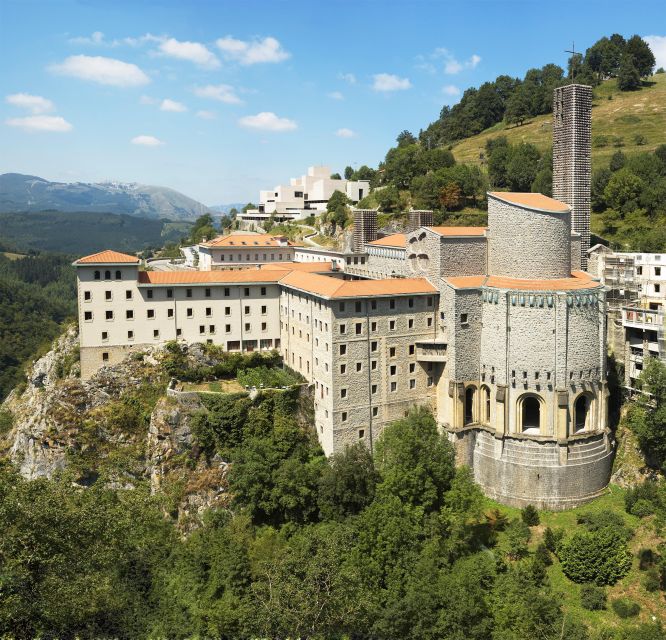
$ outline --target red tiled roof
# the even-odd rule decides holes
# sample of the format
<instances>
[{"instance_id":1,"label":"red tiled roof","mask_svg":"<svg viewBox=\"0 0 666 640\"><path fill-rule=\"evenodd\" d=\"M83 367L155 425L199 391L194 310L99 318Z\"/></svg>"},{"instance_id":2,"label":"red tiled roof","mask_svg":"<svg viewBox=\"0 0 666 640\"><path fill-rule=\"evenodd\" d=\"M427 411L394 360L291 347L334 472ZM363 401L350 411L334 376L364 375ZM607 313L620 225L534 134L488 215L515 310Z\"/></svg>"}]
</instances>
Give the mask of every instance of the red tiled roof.
<instances>
[{"instance_id":1,"label":"red tiled roof","mask_svg":"<svg viewBox=\"0 0 666 640\"><path fill-rule=\"evenodd\" d=\"M139 271L139 284L153 284L157 285L168 284L197 284L254 283L277 282L289 272L285 270L271 270L246 269L242 270L191 271Z\"/></svg>"},{"instance_id":2,"label":"red tiled roof","mask_svg":"<svg viewBox=\"0 0 666 640\"><path fill-rule=\"evenodd\" d=\"M135 256L130 255L111 250L105 250L100 252L83 257L74 262L75 265L82 264L116 264L125 263L129 264L133 263L138 264L140 259Z\"/></svg>"},{"instance_id":3,"label":"red tiled roof","mask_svg":"<svg viewBox=\"0 0 666 640\"><path fill-rule=\"evenodd\" d=\"M345 280L317 274L293 271L280 280L281 284L326 298L352 298L436 293L437 289L423 278L388 279L384 280Z\"/></svg>"},{"instance_id":4,"label":"red tiled roof","mask_svg":"<svg viewBox=\"0 0 666 640\"><path fill-rule=\"evenodd\" d=\"M401 233L397 233L367 243L374 246L382 246L404 248L406 245L406 235Z\"/></svg>"},{"instance_id":5,"label":"red tiled roof","mask_svg":"<svg viewBox=\"0 0 666 640\"><path fill-rule=\"evenodd\" d=\"M483 286L502 289L546 291L559 291L598 288L602 286L599 282L593 279L588 273L581 271L573 271L570 278L550 279L520 279L497 276L489 276L481 275L475 276L453 277L447 278L445 281L456 289L469 288L479 288Z\"/></svg>"},{"instance_id":6,"label":"red tiled roof","mask_svg":"<svg viewBox=\"0 0 666 640\"><path fill-rule=\"evenodd\" d=\"M565 213L571 210L569 205L539 193L496 192L488 192L488 195L511 204L517 205L528 208L557 213Z\"/></svg>"},{"instance_id":7,"label":"red tiled roof","mask_svg":"<svg viewBox=\"0 0 666 640\"><path fill-rule=\"evenodd\" d=\"M486 227L458 226L434 226L428 228L435 233L441 236L450 236L454 237L457 236L461 237L474 236L484 236L487 229Z\"/></svg>"},{"instance_id":8,"label":"red tiled roof","mask_svg":"<svg viewBox=\"0 0 666 640\"><path fill-rule=\"evenodd\" d=\"M229 234L231 235L220 236L208 242L202 243L202 246L209 247L232 247L236 248L271 247L289 247L300 246L295 243L286 239L282 240L283 236L267 234Z\"/></svg>"}]
</instances>

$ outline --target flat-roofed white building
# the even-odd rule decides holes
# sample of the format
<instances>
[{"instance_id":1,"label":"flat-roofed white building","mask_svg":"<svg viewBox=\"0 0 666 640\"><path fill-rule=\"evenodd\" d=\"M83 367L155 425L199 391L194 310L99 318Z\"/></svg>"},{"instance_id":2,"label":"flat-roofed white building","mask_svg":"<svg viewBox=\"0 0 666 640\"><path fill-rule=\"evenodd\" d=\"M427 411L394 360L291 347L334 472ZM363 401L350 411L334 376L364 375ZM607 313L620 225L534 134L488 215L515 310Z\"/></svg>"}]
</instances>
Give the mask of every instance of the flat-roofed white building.
<instances>
[{"instance_id":1,"label":"flat-roofed white building","mask_svg":"<svg viewBox=\"0 0 666 640\"><path fill-rule=\"evenodd\" d=\"M298 245L284 236L267 234L238 234L224 235L198 245L199 260L198 265L200 271L208 271L214 269L229 268L241 266L245 267L253 265L271 262L289 262L294 260L295 251Z\"/></svg>"}]
</instances>

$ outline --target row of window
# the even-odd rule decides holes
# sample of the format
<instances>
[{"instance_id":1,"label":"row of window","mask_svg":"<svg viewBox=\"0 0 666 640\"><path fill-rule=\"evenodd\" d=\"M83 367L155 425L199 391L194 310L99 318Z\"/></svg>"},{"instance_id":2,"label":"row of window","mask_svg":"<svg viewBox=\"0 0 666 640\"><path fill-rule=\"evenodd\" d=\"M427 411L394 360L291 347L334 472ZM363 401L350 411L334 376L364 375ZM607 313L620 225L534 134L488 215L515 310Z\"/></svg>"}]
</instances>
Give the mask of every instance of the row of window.
<instances>
[{"instance_id":1,"label":"row of window","mask_svg":"<svg viewBox=\"0 0 666 640\"><path fill-rule=\"evenodd\" d=\"M359 300L354 302L346 301L338 302L338 308L339 312L344 312L354 310L355 314L364 312L364 301ZM384 309L387 305L389 310L393 310L397 308L397 298L389 298L385 300L369 299L370 310L378 310L380 303ZM299 303L310 300L312 298L304 294L300 294L283 292L283 296L286 301L288 294L297 299ZM434 296L426 296L426 308L432 308L434 303ZM407 300L407 308L415 308L416 304L416 299L410 296ZM314 297L314 304L317 309L321 310L322 304L320 300ZM286 315L288 309L287 305L283 305L283 311Z\"/></svg>"},{"instance_id":2,"label":"row of window","mask_svg":"<svg viewBox=\"0 0 666 640\"><path fill-rule=\"evenodd\" d=\"M363 335L363 322L356 322L353 327L355 335ZM398 319L388 319L388 331L396 331L397 327ZM339 323L339 331L340 335L347 335L347 325L344 323ZM373 333L377 332L378 328L378 321L370 321L370 332ZM407 318L407 328L410 330L415 328L415 318ZM431 329L433 322L433 318L429 315L426 319L426 326Z\"/></svg>"},{"instance_id":3,"label":"row of window","mask_svg":"<svg viewBox=\"0 0 666 640\"><path fill-rule=\"evenodd\" d=\"M243 262L243 253L231 254L220 253L219 260L221 262L229 261L227 262ZM275 261L277 256L277 261L283 261L283 253L278 254L272 253L270 254L270 261ZM253 262L260 262L259 254L255 252ZM266 253L264 253L261 261L268 262L269 260ZM245 254L245 261L251 261L251 254ZM284 259L291 259L291 254L286 254Z\"/></svg>"},{"instance_id":4,"label":"row of window","mask_svg":"<svg viewBox=\"0 0 666 640\"><path fill-rule=\"evenodd\" d=\"M156 319L156 314L155 309L146 309L146 315L147 319ZM84 311L84 320L89 322L93 321L94 315L92 311ZM114 320L114 310L105 310L105 320ZM128 309L125 314L127 320L134 320L134 310ZM190 319L194 318L194 308L186 308L186 317ZM212 307L205 307L205 317L209 318L213 316L213 311ZM174 308L167 308L167 318L174 318ZM232 316L232 307L225 307L224 312L224 316ZM251 315L251 307L245 305L243 315L246 316ZM267 315L267 306L261 305L260 315Z\"/></svg>"},{"instance_id":5,"label":"row of window","mask_svg":"<svg viewBox=\"0 0 666 640\"><path fill-rule=\"evenodd\" d=\"M174 288L167 288L164 290L166 299L173 299L174 295ZM193 288L185 288L186 299L195 297ZM84 301L88 302L92 300L92 292L87 289L84 293ZM113 292L109 290L104 290L105 300L109 301L113 299ZM243 287L243 297L251 297L251 287ZM125 300L133 300L133 290L125 290ZM208 298L212 297L212 288L206 287L204 290L204 297ZM154 299L154 289L146 289L146 298L150 299ZM231 297L231 287L224 287L224 297ZM267 296L267 287L260 287L260 296Z\"/></svg>"},{"instance_id":6,"label":"row of window","mask_svg":"<svg viewBox=\"0 0 666 640\"><path fill-rule=\"evenodd\" d=\"M106 343L109 339L109 331L101 331L101 341ZM216 325L211 324L207 325L209 334L216 334ZM127 340L133 340L135 335L134 330L127 330ZM252 331L252 327L251 323L244 323L244 331L248 333ZM156 340L160 338L160 333L159 329L153 329L153 336ZM199 334L206 334L206 325L199 325ZM225 328L225 333L232 333L232 325L226 323ZM267 332L267 323L261 323L261 332ZM176 336L179 337L182 335L182 328L176 328Z\"/></svg>"}]
</instances>

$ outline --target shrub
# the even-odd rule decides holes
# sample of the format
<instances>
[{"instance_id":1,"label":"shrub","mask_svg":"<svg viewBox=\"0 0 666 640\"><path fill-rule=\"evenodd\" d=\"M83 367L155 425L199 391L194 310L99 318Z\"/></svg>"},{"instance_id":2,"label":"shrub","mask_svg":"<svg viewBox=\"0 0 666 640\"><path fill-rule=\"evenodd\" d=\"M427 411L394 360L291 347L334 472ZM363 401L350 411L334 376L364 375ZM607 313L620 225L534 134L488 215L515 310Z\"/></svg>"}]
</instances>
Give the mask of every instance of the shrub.
<instances>
[{"instance_id":1,"label":"shrub","mask_svg":"<svg viewBox=\"0 0 666 640\"><path fill-rule=\"evenodd\" d=\"M625 508L627 512L640 517L654 513L656 504L660 503L659 489L657 483L653 481L647 480L642 484L628 490L625 496ZM647 508L646 502L650 504L650 509L649 513L645 513ZM637 506L640 501L641 504Z\"/></svg>"},{"instance_id":2,"label":"shrub","mask_svg":"<svg viewBox=\"0 0 666 640\"><path fill-rule=\"evenodd\" d=\"M642 572L654 566L656 561L657 557L655 553L652 549L648 548L641 548L637 554L639 561L639 568Z\"/></svg>"},{"instance_id":3,"label":"shrub","mask_svg":"<svg viewBox=\"0 0 666 640\"><path fill-rule=\"evenodd\" d=\"M529 526L536 526L540 524L540 520L538 511L533 505L529 504L521 510L521 518L523 522Z\"/></svg>"},{"instance_id":4,"label":"shrub","mask_svg":"<svg viewBox=\"0 0 666 640\"><path fill-rule=\"evenodd\" d=\"M582 525L589 531L593 532L608 528L613 530L621 536L625 540L629 540L633 534L633 530L625 524L624 518L619 514L608 511L597 513L592 513L580 514L577 518L577 523Z\"/></svg>"},{"instance_id":5,"label":"shrub","mask_svg":"<svg viewBox=\"0 0 666 640\"><path fill-rule=\"evenodd\" d=\"M642 518L652 515L654 512L654 507L653 503L644 498L641 498L634 503L631 509L631 514L636 516Z\"/></svg>"},{"instance_id":6,"label":"shrub","mask_svg":"<svg viewBox=\"0 0 666 640\"><path fill-rule=\"evenodd\" d=\"M3 435L9 432L13 426L13 414L8 410L0 407L0 435Z\"/></svg>"},{"instance_id":7,"label":"shrub","mask_svg":"<svg viewBox=\"0 0 666 640\"><path fill-rule=\"evenodd\" d=\"M592 146L596 148L600 148L608 146L610 140L608 136L604 135L598 135L593 138L592 142Z\"/></svg>"},{"instance_id":8,"label":"shrub","mask_svg":"<svg viewBox=\"0 0 666 640\"><path fill-rule=\"evenodd\" d=\"M529 541L531 534L529 527L521 520L513 519L506 528L505 548L507 556L511 559L517 560L527 556L528 552L527 544Z\"/></svg>"},{"instance_id":9,"label":"shrub","mask_svg":"<svg viewBox=\"0 0 666 640\"><path fill-rule=\"evenodd\" d=\"M652 567L646 571L642 581L643 586L647 592L653 592L659 590L661 583L660 576L659 572L656 567Z\"/></svg>"},{"instance_id":10,"label":"shrub","mask_svg":"<svg viewBox=\"0 0 666 640\"><path fill-rule=\"evenodd\" d=\"M553 530L549 527L547 527L544 533L544 544L549 551L553 553L557 554L557 548L564 536L564 532L560 529Z\"/></svg>"},{"instance_id":11,"label":"shrub","mask_svg":"<svg viewBox=\"0 0 666 640\"><path fill-rule=\"evenodd\" d=\"M613 610L620 618L624 619L638 615L640 611L640 605L632 600L625 598L618 598L620 599L613 600L611 604Z\"/></svg>"},{"instance_id":12,"label":"shrub","mask_svg":"<svg viewBox=\"0 0 666 640\"><path fill-rule=\"evenodd\" d=\"M552 559L551 554L544 542L540 542L535 551L535 558L540 562L546 567L552 565Z\"/></svg>"},{"instance_id":13,"label":"shrub","mask_svg":"<svg viewBox=\"0 0 666 640\"><path fill-rule=\"evenodd\" d=\"M606 608L606 601L607 599L605 589L596 585L587 583L581 586L580 597L581 606L586 609L591 611L598 610L602 610Z\"/></svg>"},{"instance_id":14,"label":"shrub","mask_svg":"<svg viewBox=\"0 0 666 640\"><path fill-rule=\"evenodd\" d=\"M644 135L640 134L636 134L633 139L634 143L639 146L642 146L647 144L647 139Z\"/></svg>"},{"instance_id":15,"label":"shrub","mask_svg":"<svg viewBox=\"0 0 666 640\"><path fill-rule=\"evenodd\" d=\"M629 572L631 566L632 558L625 541L619 533L607 527L594 531L579 531L559 546L558 553L562 566L563 571L568 578L577 583L593 582L599 585L613 584Z\"/></svg>"}]
</instances>

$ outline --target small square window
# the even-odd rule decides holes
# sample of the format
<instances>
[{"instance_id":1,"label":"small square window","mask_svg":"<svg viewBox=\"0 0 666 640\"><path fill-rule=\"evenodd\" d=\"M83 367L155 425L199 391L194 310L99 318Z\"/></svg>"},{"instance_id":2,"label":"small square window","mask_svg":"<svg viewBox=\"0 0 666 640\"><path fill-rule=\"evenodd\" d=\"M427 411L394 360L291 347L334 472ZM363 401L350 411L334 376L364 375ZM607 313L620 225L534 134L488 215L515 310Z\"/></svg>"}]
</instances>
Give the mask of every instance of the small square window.
<instances>
[{"instance_id":1,"label":"small square window","mask_svg":"<svg viewBox=\"0 0 666 640\"><path fill-rule=\"evenodd\" d=\"M133 310L126 310L126 319L130 320L134 319L134 314Z\"/></svg>"},{"instance_id":2,"label":"small square window","mask_svg":"<svg viewBox=\"0 0 666 640\"><path fill-rule=\"evenodd\" d=\"M205 332L205 325L199 325L199 332L200 334L204 334Z\"/></svg>"},{"instance_id":3,"label":"small square window","mask_svg":"<svg viewBox=\"0 0 666 640\"><path fill-rule=\"evenodd\" d=\"M169 288L166 290L167 294L167 298L173 298L173 289Z\"/></svg>"},{"instance_id":4,"label":"small square window","mask_svg":"<svg viewBox=\"0 0 666 640\"><path fill-rule=\"evenodd\" d=\"M339 330L340 334L346 334L346 325L343 323L342 322L339 326Z\"/></svg>"},{"instance_id":5,"label":"small square window","mask_svg":"<svg viewBox=\"0 0 666 640\"><path fill-rule=\"evenodd\" d=\"M147 317L148 319L152 319L155 317L155 313L154 309L148 309L147 312Z\"/></svg>"},{"instance_id":6,"label":"small square window","mask_svg":"<svg viewBox=\"0 0 666 640\"><path fill-rule=\"evenodd\" d=\"M113 320L113 311L107 310L105 313L106 320Z\"/></svg>"},{"instance_id":7,"label":"small square window","mask_svg":"<svg viewBox=\"0 0 666 640\"><path fill-rule=\"evenodd\" d=\"M390 390L391 392L395 392L397 389L397 382L391 382L390 385Z\"/></svg>"},{"instance_id":8,"label":"small square window","mask_svg":"<svg viewBox=\"0 0 666 640\"><path fill-rule=\"evenodd\" d=\"M372 341L371 344L371 350L372 352L376 352L378 347L378 342L376 341Z\"/></svg>"},{"instance_id":9,"label":"small square window","mask_svg":"<svg viewBox=\"0 0 666 640\"><path fill-rule=\"evenodd\" d=\"M414 373L415 369L415 363L410 363L409 366L409 373Z\"/></svg>"},{"instance_id":10,"label":"small square window","mask_svg":"<svg viewBox=\"0 0 666 640\"><path fill-rule=\"evenodd\" d=\"M347 412L342 412L341 415L341 420L342 422L346 422L347 420Z\"/></svg>"},{"instance_id":11,"label":"small square window","mask_svg":"<svg viewBox=\"0 0 666 640\"><path fill-rule=\"evenodd\" d=\"M356 372L361 372L362 370L362 364L361 362L357 362L356 365Z\"/></svg>"},{"instance_id":12,"label":"small square window","mask_svg":"<svg viewBox=\"0 0 666 640\"><path fill-rule=\"evenodd\" d=\"M371 370L376 370L377 368L377 362L376 360L372 360L371 363Z\"/></svg>"},{"instance_id":13,"label":"small square window","mask_svg":"<svg viewBox=\"0 0 666 640\"><path fill-rule=\"evenodd\" d=\"M342 357L342 355L346 355L347 346L345 344L341 344L340 346L339 344L339 353Z\"/></svg>"},{"instance_id":14,"label":"small square window","mask_svg":"<svg viewBox=\"0 0 666 640\"><path fill-rule=\"evenodd\" d=\"M188 298L192 298L192 290L191 288L187 288L186 291L186 297Z\"/></svg>"},{"instance_id":15,"label":"small square window","mask_svg":"<svg viewBox=\"0 0 666 640\"><path fill-rule=\"evenodd\" d=\"M106 290L108 291L105 291L105 300L112 300L112 293L110 290Z\"/></svg>"},{"instance_id":16,"label":"small square window","mask_svg":"<svg viewBox=\"0 0 666 640\"><path fill-rule=\"evenodd\" d=\"M133 340L134 338L134 331L132 330L128 330L127 335L127 339L129 340Z\"/></svg>"},{"instance_id":17,"label":"small square window","mask_svg":"<svg viewBox=\"0 0 666 640\"><path fill-rule=\"evenodd\" d=\"M169 318L173 318L174 316L174 310L173 308L169 308L168 310L167 308L167 317Z\"/></svg>"},{"instance_id":18,"label":"small square window","mask_svg":"<svg viewBox=\"0 0 666 640\"><path fill-rule=\"evenodd\" d=\"M341 398L346 398L347 396L347 389L345 388L341 388L340 390L340 394Z\"/></svg>"},{"instance_id":19,"label":"small square window","mask_svg":"<svg viewBox=\"0 0 666 640\"><path fill-rule=\"evenodd\" d=\"M179 337L182 335L182 330L181 328L177 328L176 331L176 336Z\"/></svg>"},{"instance_id":20,"label":"small square window","mask_svg":"<svg viewBox=\"0 0 666 640\"><path fill-rule=\"evenodd\" d=\"M393 358L394 357L396 356L396 347L390 347L389 352L389 356Z\"/></svg>"},{"instance_id":21,"label":"small square window","mask_svg":"<svg viewBox=\"0 0 666 640\"><path fill-rule=\"evenodd\" d=\"M410 379L409 382L409 388L411 389L415 389L416 385L416 380L414 379Z\"/></svg>"},{"instance_id":22,"label":"small square window","mask_svg":"<svg viewBox=\"0 0 666 640\"><path fill-rule=\"evenodd\" d=\"M355 331L356 335L361 335L362 333L362 323L356 323L355 327Z\"/></svg>"},{"instance_id":23,"label":"small square window","mask_svg":"<svg viewBox=\"0 0 666 640\"><path fill-rule=\"evenodd\" d=\"M463 326L464 325L468 324L468 314L466 313L461 313L460 316L460 322Z\"/></svg>"},{"instance_id":24,"label":"small square window","mask_svg":"<svg viewBox=\"0 0 666 640\"><path fill-rule=\"evenodd\" d=\"M89 291L85 291L84 294L84 300L87 301L91 301L92 297L91 292Z\"/></svg>"},{"instance_id":25,"label":"small square window","mask_svg":"<svg viewBox=\"0 0 666 640\"><path fill-rule=\"evenodd\" d=\"M211 297L211 288L205 288L205 297Z\"/></svg>"},{"instance_id":26,"label":"small square window","mask_svg":"<svg viewBox=\"0 0 666 640\"><path fill-rule=\"evenodd\" d=\"M130 290L126 290L126 300L131 300L133 296L133 292Z\"/></svg>"},{"instance_id":27,"label":"small square window","mask_svg":"<svg viewBox=\"0 0 666 640\"><path fill-rule=\"evenodd\" d=\"M193 308L187 308L186 310L186 314L188 318L192 318L193 316Z\"/></svg>"},{"instance_id":28,"label":"small square window","mask_svg":"<svg viewBox=\"0 0 666 640\"><path fill-rule=\"evenodd\" d=\"M372 415L373 417L377 417L378 415L378 407L373 407L372 410Z\"/></svg>"},{"instance_id":29,"label":"small square window","mask_svg":"<svg viewBox=\"0 0 666 640\"><path fill-rule=\"evenodd\" d=\"M160 330L156 329L154 331L153 329L153 334L154 338L159 338L159 331Z\"/></svg>"},{"instance_id":30,"label":"small square window","mask_svg":"<svg viewBox=\"0 0 666 640\"><path fill-rule=\"evenodd\" d=\"M109 353L107 352L103 352L102 355L102 361L107 362L109 359Z\"/></svg>"},{"instance_id":31,"label":"small square window","mask_svg":"<svg viewBox=\"0 0 666 640\"><path fill-rule=\"evenodd\" d=\"M345 374L346 372L346 364L341 364L340 367L340 374Z\"/></svg>"}]
</instances>

